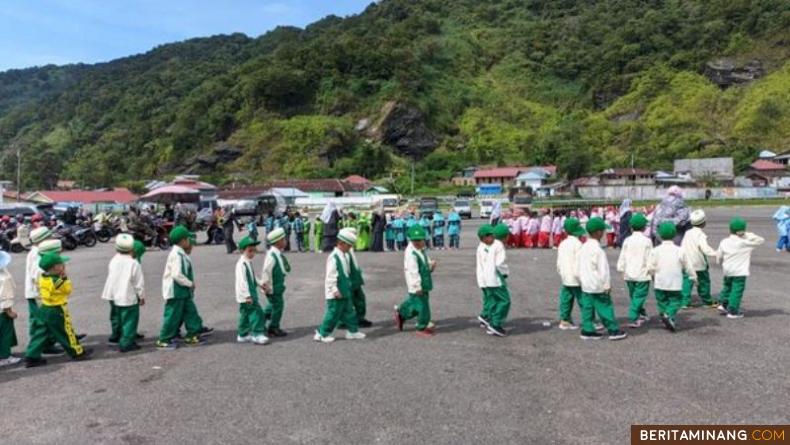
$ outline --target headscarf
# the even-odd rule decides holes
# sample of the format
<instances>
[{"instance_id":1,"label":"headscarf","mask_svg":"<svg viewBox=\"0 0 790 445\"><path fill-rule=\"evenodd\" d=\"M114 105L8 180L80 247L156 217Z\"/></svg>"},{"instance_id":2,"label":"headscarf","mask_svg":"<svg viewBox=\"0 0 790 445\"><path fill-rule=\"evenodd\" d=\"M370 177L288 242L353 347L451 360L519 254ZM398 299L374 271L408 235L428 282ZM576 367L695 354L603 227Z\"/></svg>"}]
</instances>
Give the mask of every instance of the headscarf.
<instances>
[{"instance_id":1,"label":"headscarf","mask_svg":"<svg viewBox=\"0 0 790 445\"><path fill-rule=\"evenodd\" d=\"M631 204L632 206L632 200L627 198L625 199L624 199L619 208L619 215L618 213L619 218L621 218L627 213L632 211Z\"/></svg>"},{"instance_id":2,"label":"headscarf","mask_svg":"<svg viewBox=\"0 0 790 445\"><path fill-rule=\"evenodd\" d=\"M495 201L492 209L490 217L492 220L500 218L501 214L501 202L499 201Z\"/></svg>"},{"instance_id":3,"label":"headscarf","mask_svg":"<svg viewBox=\"0 0 790 445\"><path fill-rule=\"evenodd\" d=\"M773 216L773 219L778 222L782 222L786 219L790 218L790 206L783 205L777 210Z\"/></svg>"},{"instance_id":4,"label":"headscarf","mask_svg":"<svg viewBox=\"0 0 790 445\"><path fill-rule=\"evenodd\" d=\"M336 210L337 212L337 207L333 201L329 201L326 205L321 214L320 218L326 225L330 222L332 215Z\"/></svg>"},{"instance_id":5,"label":"headscarf","mask_svg":"<svg viewBox=\"0 0 790 445\"><path fill-rule=\"evenodd\" d=\"M672 185L667 191L667 195L675 196L676 197L680 198L684 198L684 193L682 189L678 186L676 185Z\"/></svg>"}]
</instances>

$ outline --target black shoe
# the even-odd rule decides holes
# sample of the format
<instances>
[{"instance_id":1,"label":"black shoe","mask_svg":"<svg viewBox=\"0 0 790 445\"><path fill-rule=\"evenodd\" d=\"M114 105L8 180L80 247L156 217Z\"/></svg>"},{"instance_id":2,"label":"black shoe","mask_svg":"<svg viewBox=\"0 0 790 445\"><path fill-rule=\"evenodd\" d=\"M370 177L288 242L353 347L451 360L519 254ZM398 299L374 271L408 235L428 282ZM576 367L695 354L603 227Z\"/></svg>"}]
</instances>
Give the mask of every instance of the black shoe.
<instances>
[{"instance_id":1,"label":"black shoe","mask_svg":"<svg viewBox=\"0 0 790 445\"><path fill-rule=\"evenodd\" d=\"M77 361L82 361L90 359L90 357L93 353L93 349L89 348L84 348L83 353L79 355L72 358L72 360Z\"/></svg>"},{"instance_id":2,"label":"black shoe","mask_svg":"<svg viewBox=\"0 0 790 445\"><path fill-rule=\"evenodd\" d=\"M77 333L76 338L78 341L81 340L87 336L87 334L78 334Z\"/></svg>"},{"instance_id":3,"label":"black shoe","mask_svg":"<svg viewBox=\"0 0 790 445\"><path fill-rule=\"evenodd\" d=\"M126 347L119 348L119 351L122 353L130 352L140 350L142 346L140 346L135 343L134 343Z\"/></svg>"},{"instance_id":4,"label":"black shoe","mask_svg":"<svg viewBox=\"0 0 790 445\"><path fill-rule=\"evenodd\" d=\"M610 332L608 338L609 340L614 341L625 339L627 335L624 331L620 330L614 332Z\"/></svg>"},{"instance_id":5,"label":"black shoe","mask_svg":"<svg viewBox=\"0 0 790 445\"><path fill-rule=\"evenodd\" d=\"M500 337L506 337L507 333L505 329L501 327L496 327L492 325L487 328L487 333L490 335Z\"/></svg>"},{"instance_id":6,"label":"black shoe","mask_svg":"<svg viewBox=\"0 0 790 445\"><path fill-rule=\"evenodd\" d=\"M142 334L138 334L140 333L136 334L136 339L139 340L143 339L146 337Z\"/></svg>"},{"instance_id":7,"label":"black shoe","mask_svg":"<svg viewBox=\"0 0 790 445\"><path fill-rule=\"evenodd\" d=\"M42 354L47 355L61 355L65 353L65 351L61 348L57 346L53 345L53 346L46 348L42 351Z\"/></svg>"},{"instance_id":8,"label":"black shoe","mask_svg":"<svg viewBox=\"0 0 790 445\"><path fill-rule=\"evenodd\" d=\"M266 334L270 337L284 337L288 335L286 332L278 328L274 329L269 329Z\"/></svg>"},{"instance_id":9,"label":"black shoe","mask_svg":"<svg viewBox=\"0 0 790 445\"><path fill-rule=\"evenodd\" d=\"M582 331L580 334L580 338L584 340L599 340L603 338L603 334L596 332L586 332Z\"/></svg>"},{"instance_id":10,"label":"black shoe","mask_svg":"<svg viewBox=\"0 0 790 445\"><path fill-rule=\"evenodd\" d=\"M359 320L358 324L360 328L368 328L373 326L373 323L370 321L366 319L364 319L360 321Z\"/></svg>"},{"instance_id":11,"label":"black shoe","mask_svg":"<svg viewBox=\"0 0 790 445\"><path fill-rule=\"evenodd\" d=\"M43 366L47 364L47 360L42 358L37 358L37 359L26 357L25 360L25 368L31 368L36 367Z\"/></svg>"},{"instance_id":12,"label":"black shoe","mask_svg":"<svg viewBox=\"0 0 790 445\"><path fill-rule=\"evenodd\" d=\"M108 343L112 344L116 344L119 343L119 338L110 337L109 339L108 337Z\"/></svg>"},{"instance_id":13,"label":"black shoe","mask_svg":"<svg viewBox=\"0 0 790 445\"><path fill-rule=\"evenodd\" d=\"M676 327L674 321L667 316L665 314L661 319L662 323L664 324L665 328L672 332L676 332Z\"/></svg>"},{"instance_id":14,"label":"black shoe","mask_svg":"<svg viewBox=\"0 0 790 445\"><path fill-rule=\"evenodd\" d=\"M208 336L212 334L214 330L214 328L203 326L199 332L198 334L201 336Z\"/></svg>"}]
</instances>

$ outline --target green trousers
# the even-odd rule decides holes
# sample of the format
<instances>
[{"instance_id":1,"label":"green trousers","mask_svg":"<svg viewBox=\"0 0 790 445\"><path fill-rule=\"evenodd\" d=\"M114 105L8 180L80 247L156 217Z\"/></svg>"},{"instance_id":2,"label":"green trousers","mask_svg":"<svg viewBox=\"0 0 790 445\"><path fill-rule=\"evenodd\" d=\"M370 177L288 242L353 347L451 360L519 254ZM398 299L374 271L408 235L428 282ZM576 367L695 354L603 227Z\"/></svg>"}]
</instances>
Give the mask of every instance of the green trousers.
<instances>
[{"instance_id":1,"label":"green trousers","mask_svg":"<svg viewBox=\"0 0 790 445\"><path fill-rule=\"evenodd\" d=\"M644 307L646 301L649 294L650 285L650 281L639 282L633 281L626 281L630 299L629 316L629 320L634 323L641 316L646 316L647 313Z\"/></svg>"},{"instance_id":2,"label":"green trousers","mask_svg":"<svg viewBox=\"0 0 790 445\"><path fill-rule=\"evenodd\" d=\"M186 338L198 336L203 326L196 307L193 298L174 298L166 301L162 326L159 337L160 342L168 342L178 335L182 323L186 328Z\"/></svg>"},{"instance_id":3,"label":"green trousers","mask_svg":"<svg viewBox=\"0 0 790 445\"><path fill-rule=\"evenodd\" d=\"M0 312L0 359L7 359L11 354L11 348L18 345L17 339L14 326L14 320L4 312Z\"/></svg>"},{"instance_id":4,"label":"green trousers","mask_svg":"<svg viewBox=\"0 0 790 445\"><path fill-rule=\"evenodd\" d=\"M352 301L353 307L355 311L357 320L360 322L365 319L366 315L366 296L363 289L361 288L352 291Z\"/></svg>"},{"instance_id":5,"label":"green trousers","mask_svg":"<svg viewBox=\"0 0 790 445\"><path fill-rule=\"evenodd\" d=\"M582 333L591 333L595 332L594 319L594 315L597 314L610 334L617 332L621 329L615 318L614 310L610 295L606 293L591 294L582 292L580 301L582 320Z\"/></svg>"},{"instance_id":6,"label":"green trousers","mask_svg":"<svg viewBox=\"0 0 790 445\"><path fill-rule=\"evenodd\" d=\"M719 298L721 304L725 306L730 313L736 314L740 313L740 307L745 289L747 277L743 276L738 277L724 277L723 286Z\"/></svg>"},{"instance_id":7,"label":"green trousers","mask_svg":"<svg viewBox=\"0 0 790 445\"><path fill-rule=\"evenodd\" d=\"M37 311L37 316L38 322L29 341L26 353L26 357L34 359L40 358L45 346L51 338L61 345L67 354L71 357L76 357L84 353L83 347L80 344L73 329L69 312L66 305L60 306L51 306L41 305Z\"/></svg>"},{"instance_id":8,"label":"green trousers","mask_svg":"<svg viewBox=\"0 0 790 445\"><path fill-rule=\"evenodd\" d=\"M28 326L28 338L32 338L33 333L36 328L36 324L40 323L37 318L38 305L36 299L28 299L28 313L29 317ZM47 342L44 347L44 351L51 349L54 345L54 339L49 338Z\"/></svg>"},{"instance_id":9,"label":"green trousers","mask_svg":"<svg viewBox=\"0 0 790 445\"><path fill-rule=\"evenodd\" d=\"M269 320L267 330L279 329L285 305L283 293L275 293L271 295L267 295L267 303L263 311L264 315L264 318Z\"/></svg>"},{"instance_id":10,"label":"green trousers","mask_svg":"<svg viewBox=\"0 0 790 445\"><path fill-rule=\"evenodd\" d=\"M504 286L493 288L483 288L483 300L488 302L488 312L489 318L486 318L493 327L500 328L503 326L509 312L511 305L511 300L508 288Z\"/></svg>"},{"instance_id":11,"label":"green trousers","mask_svg":"<svg viewBox=\"0 0 790 445\"><path fill-rule=\"evenodd\" d=\"M126 348L136 343L137 330L139 321L139 304L126 307L118 306L111 301L110 306L111 339L117 341L120 348Z\"/></svg>"},{"instance_id":12,"label":"green trousers","mask_svg":"<svg viewBox=\"0 0 790 445\"><path fill-rule=\"evenodd\" d=\"M244 337L250 335L262 335L265 331L265 322L263 310L257 298L253 298L252 303L240 303L239 306L238 332L238 336Z\"/></svg>"},{"instance_id":13,"label":"green trousers","mask_svg":"<svg viewBox=\"0 0 790 445\"><path fill-rule=\"evenodd\" d=\"M698 294L703 304L708 305L713 304L713 299L711 293L711 284L709 271L707 270L696 272L697 282L697 288ZM681 307L686 307L691 305L692 301L692 292L694 283L685 272L683 275L683 283L681 301Z\"/></svg>"},{"instance_id":14,"label":"green trousers","mask_svg":"<svg viewBox=\"0 0 790 445\"><path fill-rule=\"evenodd\" d=\"M657 305L659 313L665 315L672 320L674 320L677 313L681 306L682 296L681 291L672 291L656 289L654 290L656 297Z\"/></svg>"},{"instance_id":15,"label":"green trousers","mask_svg":"<svg viewBox=\"0 0 790 445\"><path fill-rule=\"evenodd\" d=\"M431 315L429 301L429 293L424 292L420 295L409 293L405 301L398 307L402 320L409 320L416 317L417 319L416 330L425 330L431 320Z\"/></svg>"},{"instance_id":16,"label":"green trousers","mask_svg":"<svg viewBox=\"0 0 790 445\"><path fill-rule=\"evenodd\" d=\"M562 285L560 289L559 298L559 317L560 321L565 321L573 324L572 317L572 311L575 300L578 304L580 304L581 292L581 286L568 286Z\"/></svg>"},{"instance_id":17,"label":"green trousers","mask_svg":"<svg viewBox=\"0 0 790 445\"><path fill-rule=\"evenodd\" d=\"M490 323L491 315L491 308L492 302L489 294L484 287L482 290L481 288L482 294L481 300L482 302L482 306L480 314L480 317L484 319Z\"/></svg>"},{"instance_id":18,"label":"green trousers","mask_svg":"<svg viewBox=\"0 0 790 445\"><path fill-rule=\"evenodd\" d=\"M358 331L358 315L355 311L353 301L347 298L342 298L338 299L326 299L326 310L323 321L319 328L320 335L325 337L330 335L341 321L348 332L354 333Z\"/></svg>"}]
</instances>

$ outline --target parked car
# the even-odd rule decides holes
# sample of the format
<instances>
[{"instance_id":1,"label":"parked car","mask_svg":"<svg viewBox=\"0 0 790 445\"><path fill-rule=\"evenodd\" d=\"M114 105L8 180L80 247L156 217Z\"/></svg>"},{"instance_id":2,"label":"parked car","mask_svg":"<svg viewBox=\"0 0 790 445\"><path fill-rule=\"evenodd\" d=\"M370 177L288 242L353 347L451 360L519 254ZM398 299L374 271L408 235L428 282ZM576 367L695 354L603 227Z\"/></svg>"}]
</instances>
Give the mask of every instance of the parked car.
<instances>
[{"instance_id":1,"label":"parked car","mask_svg":"<svg viewBox=\"0 0 790 445\"><path fill-rule=\"evenodd\" d=\"M479 203L479 209L480 207L479 214L480 218L490 218L493 209L496 202L502 202L497 199L482 199ZM503 205L504 207L504 202Z\"/></svg>"},{"instance_id":2,"label":"parked car","mask_svg":"<svg viewBox=\"0 0 790 445\"><path fill-rule=\"evenodd\" d=\"M461 218L471 219L472 215L471 201L468 199L456 199L453 208L456 213L458 213Z\"/></svg>"},{"instance_id":3,"label":"parked car","mask_svg":"<svg viewBox=\"0 0 790 445\"><path fill-rule=\"evenodd\" d=\"M420 198L419 205L419 214L421 218L424 215L432 217L439 208L439 206L437 198L431 197Z\"/></svg>"}]
</instances>

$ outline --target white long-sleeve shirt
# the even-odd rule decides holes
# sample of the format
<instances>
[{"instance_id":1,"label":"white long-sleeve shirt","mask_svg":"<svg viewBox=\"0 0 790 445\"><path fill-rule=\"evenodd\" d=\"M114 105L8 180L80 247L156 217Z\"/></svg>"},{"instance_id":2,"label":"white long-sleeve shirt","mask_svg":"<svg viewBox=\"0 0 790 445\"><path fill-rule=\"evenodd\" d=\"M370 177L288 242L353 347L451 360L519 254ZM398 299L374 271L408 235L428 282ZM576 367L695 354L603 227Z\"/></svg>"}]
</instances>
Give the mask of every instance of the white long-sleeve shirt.
<instances>
[{"instance_id":1,"label":"white long-sleeve shirt","mask_svg":"<svg viewBox=\"0 0 790 445\"><path fill-rule=\"evenodd\" d=\"M327 257L325 275L325 299L329 300L341 298L334 293L339 292L338 285L338 272L336 258L340 260L341 266L347 278L348 278L350 272L350 268L347 254L344 254L340 249L335 248L331 254Z\"/></svg>"},{"instance_id":2,"label":"white long-sleeve shirt","mask_svg":"<svg viewBox=\"0 0 790 445\"><path fill-rule=\"evenodd\" d=\"M553 218L552 223L552 228L551 230L552 234L557 235L561 234L563 230L563 222L561 216L557 216Z\"/></svg>"},{"instance_id":3,"label":"white long-sleeve shirt","mask_svg":"<svg viewBox=\"0 0 790 445\"><path fill-rule=\"evenodd\" d=\"M0 311L4 311L4 310L12 307L15 294L15 285L13 277L4 267L0 271Z\"/></svg>"},{"instance_id":4,"label":"white long-sleeve shirt","mask_svg":"<svg viewBox=\"0 0 790 445\"><path fill-rule=\"evenodd\" d=\"M252 260L243 255L242 254L236 264L235 271L235 295L237 303L245 303L247 299L251 297L251 293L249 288L249 284L247 280L248 273L250 274L255 282L255 286L259 285L257 278L255 276L254 268Z\"/></svg>"},{"instance_id":5,"label":"white long-sleeve shirt","mask_svg":"<svg viewBox=\"0 0 790 445\"><path fill-rule=\"evenodd\" d=\"M111 301L117 306L122 307L128 307L139 303L139 298L144 298L144 276L140 265L131 255L116 254L111 260L108 267L108 274L101 297L102 300Z\"/></svg>"},{"instance_id":6,"label":"white long-sleeve shirt","mask_svg":"<svg viewBox=\"0 0 790 445\"><path fill-rule=\"evenodd\" d=\"M685 272L691 276L695 276L694 270L690 266L689 262L683 253L681 248L675 245L672 240L666 240L652 250L649 260L649 266L650 270L654 275L654 288L658 290L671 291L678 291L682 290L683 280L683 273Z\"/></svg>"},{"instance_id":7,"label":"white long-sleeve shirt","mask_svg":"<svg viewBox=\"0 0 790 445\"><path fill-rule=\"evenodd\" d=\"M190 288L194 286L193 282L182 273L182 264L181 259L183 254L184 259L192 266L191 259L182 248L176 245L172 247L167 258L162 278L162 287L163 299L168 300L174 298L174 282L182 286Z\"/></svg>"},{"instance_id":8,"label":"white long-sleeve shirt","mask_svg":"<svg viewBox=\"0 0 790 445\"><path fill-rule=\"evenodd\" d=\"M645 236L642 232L636 231L624 240L617 264L617 271L624 274L625 281L646 282L651 280L649 266L649 260L650 254L653 248L651 240Z\"/></svg>"},{"instance_id":9,"label":"white long-sleeve shirt","mask_svg":"<svg viewBox=\"0 0 790 445\"><path fill-rule=\"evenodd\" d=\"M526 233L528 228L530 218L524 215L518 217L516 221L518 226L518 232L521 233Z\"/></svg>"},{"instance_id":10,"label":"white long-sleeve shirt","mask_svg":"<svg viewBox=\"0 0 790 445\"><path fill-rule=\"evenodd\" d=\"M288 274L284 269L284 265L281 252L276 246L270 246L265 257L261 279L261 284L271 287L273 279L272 276L272 272L276 262L275 257L283 269L283 274Z\"/></svg>"},{"instance_id":11,"label":"white long-sleeve shirt","mask_svg":"<svg viewBox=\"0 0 790 445\"><path fill-rule=\"evenodd\" d=\"M422 260L426 263L426 266L430 267L426 260L427 260L423 252L413 247L413 246L410 242L409 244L404 252L404 266L405 278L408 292L413 294L422 290L421 276L420 275L417 260L414 256L415 253L420 256Z\"/></svg>"},{"instance_id":12,"label":"white long-sleeve shirt","mask_svg":"<svg viewBox=\"0 0 790 445\"><path fill-rule=\"evenodd\" d=\"M38 266L39 259L38 248L37 246L32 246L26 257L26 264L25 275L24 290L26 299L39 299L38 281L41 271Z\"/></svg>"},{"instance_id":13,"label":"white long-sleeve shirt","mask_svg":"<svg viewBox=\"0 0 790 445\"><path fill-rule=\"evenodd\" d=\"M582 246L578 254L577 263L578 274L583 293L594 294L598 294L608 292L611 288L609 266L607 257L598 240L589 238Z\"/></svg>"},{"instance_id":14,"label":"white long-sleeve shirt","mask_svg":"<svg viewBox=\"0 0 790 445\"><path fill-rule=\"evenodd\" d=\"M703 271L707 269L708 265L705 257L716 257L717 253L708 243L707 236L701 228L697 227L693 227L686 232L681 243L681 249L694 271Z\"/></svg>"},{"instance_id":15,"label":"white long-sleeve shirt","mask_svg":"<svg viewBox=\"0 0 790 445\"><path fill-rule=\"evenodd\" d=\"M750 270L750 262L751 254L754 249L764 243L764 239L754 233L746 232L742 238L733 234L721 241L717 252L722 261L722 266L725 277L740 277L749 276Z\"/></svg>"},{"instance_id":16,"label":"white long-sleeve shirt","mask_svg":"<svg viewBox=\"0 0 790 445\"><path fill-rule=\"evenodd\" d=\"M542 216L540 222L540 229L539 227L540 232L549 233L551 232L552 228L552 218L549 214Z\"/></svg>"},{"instance_id":17,"label":"white long-sleeve shirt","mask_svg":"<svg viewBox=\"0 0 790 445\"><path fill-rule=\"evenodd\" d=\"M508 268L505 263L506 259L505 249L497 239L490 246L480 242L477 250L476 259L476 275L479 288L496 288L505 285L499 275L508 276Z\"/></svg>"},{"instance_id":18,"label":"white long-sleeve shirt","mask_svg":"<svg viewBox=\"0 0 790 445\"><path fill-rule=\"evenodd\" d=\"M582 247L581 241L576 236L570 236L560 243L557 254L557 270L561 278L563 285L567 287L576 287L580 286L578 275L578 254Z\"/></svg>"}]
</instances>

